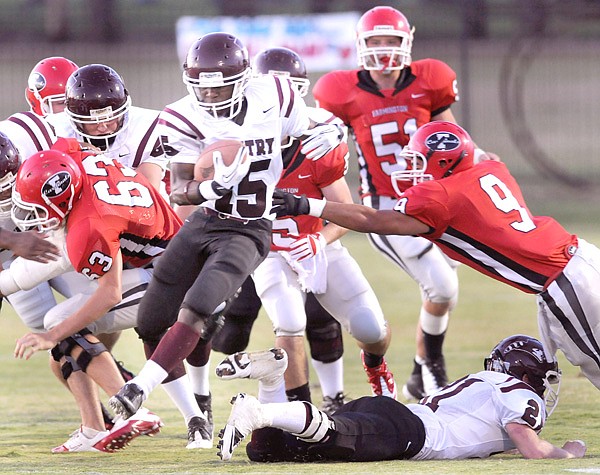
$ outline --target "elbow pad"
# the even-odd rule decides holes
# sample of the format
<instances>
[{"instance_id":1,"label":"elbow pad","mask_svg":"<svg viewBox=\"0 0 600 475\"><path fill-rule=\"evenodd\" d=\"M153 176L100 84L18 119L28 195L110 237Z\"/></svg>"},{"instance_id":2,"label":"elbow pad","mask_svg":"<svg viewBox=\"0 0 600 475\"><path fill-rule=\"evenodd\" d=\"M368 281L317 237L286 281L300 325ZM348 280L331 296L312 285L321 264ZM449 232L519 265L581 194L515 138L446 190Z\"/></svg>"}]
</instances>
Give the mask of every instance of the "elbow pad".
<instances>
[{"instance_id":1,"label":"elbow pad","mask_svg":"<svg viewBox=\"0 0 600 475\"><path fill-rule=\"evenodd\" d=\"M21 257L16 258L11 264L9 268L0 272L0 292L4 297L20 290L29 290L44 282L73 269L68 257L63 253L58 260L45 263L41 263L25 259Z\"/></svg>"}]
</instances>

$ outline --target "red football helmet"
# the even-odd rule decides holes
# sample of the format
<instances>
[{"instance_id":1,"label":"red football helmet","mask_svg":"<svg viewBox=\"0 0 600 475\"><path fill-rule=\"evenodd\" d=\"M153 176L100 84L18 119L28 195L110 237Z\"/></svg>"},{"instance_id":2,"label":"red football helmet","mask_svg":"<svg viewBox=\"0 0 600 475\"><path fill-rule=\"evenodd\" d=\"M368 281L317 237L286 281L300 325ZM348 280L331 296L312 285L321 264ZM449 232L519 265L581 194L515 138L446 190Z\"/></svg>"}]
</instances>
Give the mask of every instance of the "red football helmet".
<instances>
[{"instance_id":1,"label":"red football helmet","mask_svg":"<svg viewBox=\"0 0 600 475\"><path fill-rule=\"evenodd\" d=\"M0 131L0 218L6 218L10 217L11 213L12 198L11 198L13 186L15 182L18 171L22 161L21 157L17 149L5 134Z\"/></svg>"},{"instance_id":2,"label":"red football helmet","mask_svg":"<svg viewBox=\"0 0 600 475\"><path fill-rule=\"evenodd\" d=\"M357 25L357 37L356 41L358 64L365 69L382 71L399 70L411 64L411 53L414 30L404 15L393 7L379 6L371 9L362 15ZM370 48L367 44L367 40L375 36L389 36L398 37L401 41L400 46L374 46Z\"/></svg>"},{"instance_id":3,"label":"red football helmet","mask_svg":"<svg viewBox=\"0 0 600 475\"><path fill-rule=\"evenodd\" d=\"M37 153L25 160L18 172L13 193L12 219L21 230L37 229L41 231L46 231L58 228L63 224L74 203L81 195L83 184L83 177L82 172L73 158L66 154L55 150L49 150Z\"/></svg>"},{"instance_id":4,"label":"red football helmet","mask_svg":"<svg viewBox=\"0 0 600 475\"><path fill-rule=\"evenodd\" d=\"M493 348L490 356L484 359L484 370L508 374L522 381L527 375L527 383L545 402L548 417L556 405L560 386L561 374L556 360L548 358L541 342L530 336L518 334L504 339Z\"/></svg>"},{"instance_id":5,"label":"red football helmet","mask_svg":"<svg viewBox=\"0 0 600 475\"><path fill-rule=\"evenodd\" d=\"M66 88L66 105L65 112L69 117L75 130L84 137L88 139L110 139L125 130L128 124L128 118L127 113L131 105L131 99L122 79L116 71L108 66L101 64L91 64L80 68L70 76ZM110 122L116 120L120 120L115 131L100 135L92 135L84 129L84 125Z\"/></svg>"},{"instance_id":6,"label":"red football helmet","mask_svg":"<svg viewBox=\"0 0 600 475\"><path fill-rule=\"evenodd\" d=\"M255 56L253 64L253 71L256 76L265 75L283 76L289 79L297 87L301 97L305 97L309 91L310 82L308 78L305 64L301 57L294 51L283 47L269 48L260 52Z\"/></svg>"},{"instance_id":7,"label":"red football helmet","mask_svg":"<svg viewBox=\"0 0 600 475\"><path fill-rule=\"evenodd\" d=\"M443 121L432 121L418 128L400 154L406 161L406 170L393 172L391 176L393 186L400 195L399 184L395 181L410 181L413 185L428 180L438 180L460 172L473 166L474 150L474 144L468 133L461 127L454 123Z\"/></svg>"},{"instance_id":8,"label":"red football helmet","mask_svg":"<svg viewBox=\"0 0 600 475\"><path fill-rule=\"evenodd\" d=\"M63 57L50 57L42 60L36 64L29 75L27 87L25 91L26 99L30 106L32 112L38 115L43 116L63 111L65 99L65 89L69 76L78 69L78 66L73 62ZM63 106L59 109L55 110L56 105Z\"/></svg>"},{"instance_id":9,"label":"red football helmet","mask_svg":"<svg viewBox=\"0 0 600 475\"><path fill-rule=\"evenodd\" d=\"M186 85L191 96L197 101L199 105L216 119L230 119L236 116L241 110L243 102L244 92L251 74L251 68L247 50L239 38L231 34L219 32L204 35L193 43L188 51L184 65L183 81ZM228 98L215 102L207 102L202 98L201 90L223 88L222 87L233 86L232 93Z\"/></svg>"}]
</instances>

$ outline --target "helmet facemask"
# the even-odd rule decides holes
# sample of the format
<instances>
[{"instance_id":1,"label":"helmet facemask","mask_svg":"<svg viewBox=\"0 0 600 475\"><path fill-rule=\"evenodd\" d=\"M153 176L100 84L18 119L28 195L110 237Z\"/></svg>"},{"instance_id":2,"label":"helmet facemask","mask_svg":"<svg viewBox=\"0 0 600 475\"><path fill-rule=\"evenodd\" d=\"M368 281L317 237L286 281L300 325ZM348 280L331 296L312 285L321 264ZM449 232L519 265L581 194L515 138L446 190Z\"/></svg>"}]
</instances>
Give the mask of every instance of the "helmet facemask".
<instances>
[{"instance_id":1,"label":"helmet facemask","mask_svg":"<svg viewBox=\"0 0 600 475\"><path fill-rule=\"evenodd\" d=\"M131 99L128 95L125 103L115 110L110 106L100 109L90 109L88 114L78 114L65 108L65 110L70 119L73 126L77 131L81 135L90 141L101 140L106 140L106 149L110 144L110 140L128 128L129 122L128 112L131 105ZM114 121L118 121L117 128L112 132L100 135L93 135L86 130L85 125L92 125Z\"/></svg>"},{"instance_id":2,"label":"helmet facemask","mask_svg":"<svg viewBox=\"0 0 600 475\"><path fill-rule=\"evenodd\" d=\"M251 68L246 68L245 70L232 76L224 77L221 71L207 72L199 72L198 78L191 78L184 70L183 77L183 81L186 85L189 93L196 101L200 107L210 114L215 120L226 120L231 119L240 113L243 104L244 94L249 79L251 75ZM202 99L201 89L226 87L227 86L233 86L231 96L227 99L217 102L207 102Z\"/></svg>"},{"instance_id":3,"label":"helmet facemask","mask_svg":"<svg viewBox=\"0 0 600 475\"><path fill-rule=\"evenodd\" d=\"M407 188L406 184L415 185L424 181L428 181L433 179L432 175L424 172L427 170L427 160L423 154L417 151L411 150L406 147L399 155L406 160L406 169L404 170L392 172L391 177L392 184L394 189L399 196L403 193L402 188L406 189ZM404 182L404 186L402 186L397 182Z\"/></svg>"},{"instance_id":4,"label":"helmet facemask","mask_svg":"<svg viewBox=\"0 0 600 475\"><path fill-rule=\"evenodd\" d=\"M392 29L386 30L384 26L382 28L359 34L356 43L358 59L358 65L366 70L370 70L386 72L397 70L401 70L412 63L411 55L414 27L408 33ZM401 42L399 46L368 46L368 39L374 36L389 36L399 38Z\"/></svg>"}]
</instances>

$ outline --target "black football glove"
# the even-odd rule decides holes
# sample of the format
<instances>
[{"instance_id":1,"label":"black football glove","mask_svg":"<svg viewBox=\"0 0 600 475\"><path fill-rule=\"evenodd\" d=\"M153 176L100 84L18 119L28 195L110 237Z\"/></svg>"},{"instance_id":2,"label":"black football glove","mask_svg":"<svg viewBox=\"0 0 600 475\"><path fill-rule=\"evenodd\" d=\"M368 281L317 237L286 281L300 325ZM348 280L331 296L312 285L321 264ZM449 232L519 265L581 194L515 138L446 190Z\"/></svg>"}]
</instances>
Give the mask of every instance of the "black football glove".
<instances>
[{"instance_id":1,"label":"black football glove","mask_svg":"<svg viewBox=\"0 0 600 475\"><path fill-rule=\"evenodd\" d=\"M276 214L277 217L290 216L307 215L310 211L310 207L308 199L305 195L298 196L284 191L280 189L275 189L273 196L273 207L271 211Z\"/></svg>"}]
</instances>

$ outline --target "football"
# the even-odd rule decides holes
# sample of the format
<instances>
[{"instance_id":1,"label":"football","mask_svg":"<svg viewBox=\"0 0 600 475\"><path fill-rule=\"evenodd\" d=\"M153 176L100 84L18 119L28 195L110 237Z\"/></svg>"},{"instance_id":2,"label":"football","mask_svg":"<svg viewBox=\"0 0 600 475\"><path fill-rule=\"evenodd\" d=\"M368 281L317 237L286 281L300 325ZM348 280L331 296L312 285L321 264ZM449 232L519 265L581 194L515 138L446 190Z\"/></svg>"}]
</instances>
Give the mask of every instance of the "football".
<instances>
[{"instance_id":1,"label":"football","mask_svg":"<svg viewBox=\"0 0 600 475\"><path fill-rule=\"evenodd\" d=\"M205 148L197 159L194 170L194 180L200 182L207 180L213 179L214 175L214 158L219 154L221 155L224 165L228 166L232 164L238 151L244 145L241 141L230 139L224 139L216 142Z\"/></svg>"}]
</instances>

